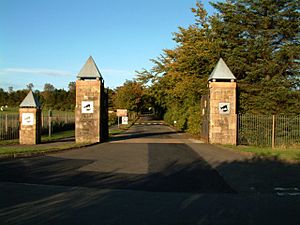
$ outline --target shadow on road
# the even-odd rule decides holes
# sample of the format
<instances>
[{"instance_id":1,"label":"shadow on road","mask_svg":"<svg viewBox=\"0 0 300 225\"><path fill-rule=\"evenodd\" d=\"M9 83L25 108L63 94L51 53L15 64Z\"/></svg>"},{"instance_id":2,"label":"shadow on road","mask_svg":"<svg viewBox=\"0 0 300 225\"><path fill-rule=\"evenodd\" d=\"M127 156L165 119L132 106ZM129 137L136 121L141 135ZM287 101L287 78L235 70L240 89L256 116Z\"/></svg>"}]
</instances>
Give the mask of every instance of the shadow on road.
<instances>
[{"instance_id":1,"label":"shadow on road","mask_svg":"<svg viewBox=\"0 0 300 225\"><path fill-rule=\"evenodd\" d=\"M161 139L170 138L169 135L172 135L180 133L180 132L173 131L161 132L152 132L134 131L130 131L117 136L110 137L109 141L117 141L134 139L139 138L157 138ZM164 135L166 136L161 136Z\"/></svg>"},{"instance_id":2,"label":"shadow on road","mask_svg":"<svg viewBox=\"0 0 300 225\"><path fill-rule=\"evenodd\" d=\"M110 189L120 189L137 190L155 192L176 192L199 193L233 193L235 192L213 168L203 159L198 156L191 148L184 144L165 144L161 144L159 149L157 144L149 144L148 157L148 174L139 174L117 173L121 168L115 168L115 171L108 172L83 171L79 169L96 161L92 160L70 159L48 156L24 159L9 160L0 162L0 181L5 181L21 183L25 183L68 186L91 187ZM116 152L114 157L118 157L118 152ZM131 161L126 163L133 163ZM132 147L135 147L133 143Z\"/></svg>"},{"instance_id":3,"label":"shadow on road","mask_svg":"<svg viewBox=\"0 0 300 225\"><path fill-rule=\"evenodd\" d=\"M34 184L22 186L22 191L16 189L15 184L0 185L0 218L5 225L14 224L103 224L109 225L128 224L173 224L300 224L299 210L300 200L297 190L300 186L300 164L284 162L274 158L266 159L256 158L240 161L224 162L213 168L184 144L175 144L178 146L167 145L160 151L155 144L149 144L149 173L144 175L87 172L79 171L80 168L94 162L94 160L66 159L48 156L28 159L6 160L0 161L0 181L7 182ZM239 188L239 194L231 188ZM253 190L254 193L248 193L247 190Z\"/></svg>"}]
</instances>

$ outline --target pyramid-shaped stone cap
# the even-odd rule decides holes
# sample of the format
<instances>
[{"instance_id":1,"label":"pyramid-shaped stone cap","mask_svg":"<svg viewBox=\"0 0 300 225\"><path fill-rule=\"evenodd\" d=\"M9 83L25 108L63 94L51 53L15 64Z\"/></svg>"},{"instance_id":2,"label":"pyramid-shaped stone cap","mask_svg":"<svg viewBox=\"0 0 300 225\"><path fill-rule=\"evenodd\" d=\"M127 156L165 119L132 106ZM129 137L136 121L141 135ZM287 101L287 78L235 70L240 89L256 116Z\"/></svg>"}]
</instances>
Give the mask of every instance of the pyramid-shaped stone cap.
<instances>
[{"instance_id":1,"label":"pyramid-shaped stone cap","mask_svg":"<svg viewBox=\"0 0 300 225\"><path fill-rule=\"evenodd\" d=\"M217 80L236 80L236 78L226 64L222 58L220 58L216 66L208 79L208 81Z\"/></svg>"},{"instance_id":2,"label":"pyramid-shaped stone cap","mask_svg":"<svg viewBox=\"0 0 300 225\"><path fill-rule=\"evenodd\" d=\"M29 92L22 102L21 101L20 107L23 108L41 108L41 105L36 97L31 90Z\"/></svg>"},{"instance_id":3,"label":"pyramid-shaped stone cap","mask_svg":"<svg viewBox=\"0 0 300 225\"><path fill-rule=\"evenodd\" d=\"M86 78L89 79L102 79L102 76L95 62L92 57L93 56L90 56L83 67L82 68L77 76L77 78L82 79Z\"/></svg>"}]
</instances>

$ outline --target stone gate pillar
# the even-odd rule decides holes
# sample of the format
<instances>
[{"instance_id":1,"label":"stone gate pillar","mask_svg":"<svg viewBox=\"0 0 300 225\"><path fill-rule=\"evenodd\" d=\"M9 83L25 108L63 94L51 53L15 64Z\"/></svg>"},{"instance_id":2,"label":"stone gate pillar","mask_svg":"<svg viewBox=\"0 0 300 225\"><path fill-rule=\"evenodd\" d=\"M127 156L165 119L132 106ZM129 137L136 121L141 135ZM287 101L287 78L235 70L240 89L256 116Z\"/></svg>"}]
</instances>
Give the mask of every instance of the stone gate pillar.
<instances>
[{"instance_id":1,"label":"stone gate pillar","mask_svg":"<svg viewBox=\"0 0 300 225\"><path fill-rule=\"evenodd\" d=\"M24 99L20 105L19 112L20 119L19 138L19 143L22 144L29 145L33 145L37 144L41 142L41 106L38 100L31 91L30 91L26 97Z\"/></svg>"},{"instance_id":2,"label":"stone gate pillar","mask_svg":"<svg viewBox=\"0 0 300 225\"><path fill-rule=\"evenodd\" d=\"M209 78L209 92L210 96L209 113L210 120L209 129L209 142L216 144L224 144L237 145L237 126L236 103L236 90L237 86L235 77L225 63L221 57Z\"/></svg>"},{"instance_id":3,"label":"stone gate pillar","mask_svg":"<svg viewBox=\"0 0 300 225\"><path fill-rule=\"evenodd\" d=\"M92 57L90 56L86 63L80 71L77 77L76 86L76 97L75 120L75 133L76 143L97 143L105 140L106 129L103 121L107 119L107 116L104 111L106 106L105 102L104 83L102 76L99 70ZM105 128L105 131L101 130Z\"/></svg>"}]
</instances>

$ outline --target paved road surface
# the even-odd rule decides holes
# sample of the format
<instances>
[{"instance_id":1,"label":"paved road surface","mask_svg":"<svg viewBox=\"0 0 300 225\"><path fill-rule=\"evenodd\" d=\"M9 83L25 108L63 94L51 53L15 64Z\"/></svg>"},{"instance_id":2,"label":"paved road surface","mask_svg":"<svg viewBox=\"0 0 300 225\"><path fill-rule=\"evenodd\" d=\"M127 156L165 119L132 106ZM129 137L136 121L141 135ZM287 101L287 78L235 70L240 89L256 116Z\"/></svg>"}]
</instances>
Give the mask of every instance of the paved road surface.
<instances>
[{"instance_id":1,"label":"paved road surface","mask_svg":"<svg viewBox=\"0 0 300 225\"><path fill-rule=\"evenodd\" d=\"M300 165L284 163L275 160L260 160L228 150L210 145L201 143L173 130L157 121L150 121L146 117L124 134L116 136L108 143L96 145L86 148L38 157L0 161L0 224L95 224L112 225L125 224L134 225L151 224L155 225L196 224L300 224Z\"/></svg>"}]
</instances>

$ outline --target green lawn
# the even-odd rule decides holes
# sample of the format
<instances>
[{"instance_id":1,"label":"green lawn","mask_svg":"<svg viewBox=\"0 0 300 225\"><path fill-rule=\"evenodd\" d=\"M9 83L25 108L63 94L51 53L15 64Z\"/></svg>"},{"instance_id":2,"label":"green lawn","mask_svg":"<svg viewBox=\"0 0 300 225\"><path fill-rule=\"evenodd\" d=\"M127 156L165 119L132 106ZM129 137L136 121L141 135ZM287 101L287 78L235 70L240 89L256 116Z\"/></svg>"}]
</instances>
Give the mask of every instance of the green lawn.
<instances>
[{"instance_id":1,"label":"green lawn","mask_svg":"<svg viewBox=\"0 0 300 225\"><path fill-rule=\"evenodd\" d=\"M264 147L244 146L226 146L238 151L251 153L255 155L260 157L273 158L285 160L300 161L300 145L290 147L286 148L277 148L273 149L269 147Z\"/></svg>"},{"instance_id":2,"label":"green lawn","mask_svg":"<svg viewBox=\"0 0 300 225\"><path fill-rule=\"evenodd\" d=\"M65 131L54 133L53 133L50 138L48 135L42 135L41 140L43 141L41 142L57 141L61 139L72 137L76 136L75 135L75 131L73 130L68 130L70 131ZM19 143L19 140L17 139L13 139L15 140L6 140L0 141L0 146L7 145L15 145Z\"/></svg>"},{"instance_id":3,"label":"green lawn","mask_svg":"<svg viewBox=\"0 0 300 225\"><path fill-rule=\"evenodd\" d=\"M116 129L109 130L109 135L116 135L121 133L125 131L124 130L116 128Z\"/></svg>"},{"instance_id":4,"label":"green lawn","mask_svg":"<svg viewBox=\"0 0 300 225\"><path fill-rule=\"evenodd\" d=\"M42 144L40 145L24 147L20 147L4 146L0 146L0 155L2 154L9 155L13 155L23 153L41 153L54 151L63 150L74 148L76 148L84 146L85 145L80 144L76 144L73 142L71 143L60 143L59 145L55 145L51 146L45 145L43 146Z\"/></svg>"},{"instance_id":5,"label":"green lawn","mask_svg":"<svg viewBox=\"0 0 300 225\"><path fill-rule=\"evenodd\" d=\"M42 135L41 140L42 138L42 142L55 141L62 139L71 137L75 137L75 130L67 130L69 131L65 131L54 133L52 134L50 138L48 135Z\"/></svg>"},{"instance_id":6,"label":"green lawn","mask_svg":"<svg viewBox=\"0 0 300 225\"><path fill-rule=\"evenodd\" d=\"M75 132L74 130L70 130L68 131L64 131L55 133L54 132L50 138L48 135L43 135L42 138L42 144L30 146L20 146L18 145L19 141L18 139L12 140L0 141L0 155L13 155L17 154L34 153L41 153L68 149L81 147L87 145L85 144L77 144L73 142L63 142L56 144L55 141L58 141L62 139L70 138L75 136ZM109 131L110 135L115 135L124 132L124 128L122 129L115 128L117 129L112 129ZM46 145L47 141L48 143L52 142L52 144L50 144Z\"/></svg>"},{"instance_id":7,"label":"green lawn","mask_svg":"<svg viewBox=\"0 0 300 225\"><path fill-rule=\"evenodd\" d=\"M34 153L32 152L38 153L62 150L84 146L81 144L77 144L73 142L69 142L50 145L43 145L43 144L32 146L18 146L19 140L17 139L13 140L0 141L0 154L11 154L9 155L20 153ZM43 135L42 138L42 143L46 143L50 141L58 141L65 138L74 137L75 133L74 129L69 131L65 131L52 134L51 138L48 137L48 135Z\"/></svg>"}]
</instances>

